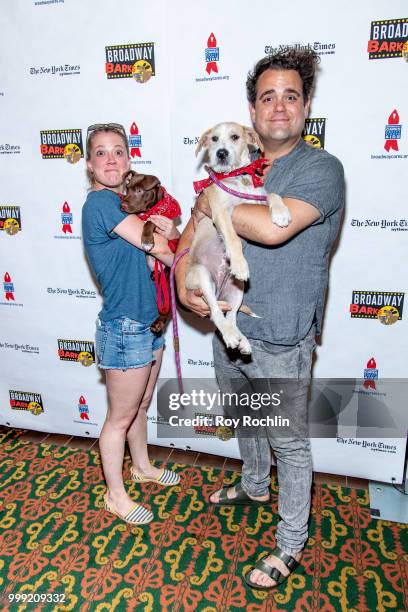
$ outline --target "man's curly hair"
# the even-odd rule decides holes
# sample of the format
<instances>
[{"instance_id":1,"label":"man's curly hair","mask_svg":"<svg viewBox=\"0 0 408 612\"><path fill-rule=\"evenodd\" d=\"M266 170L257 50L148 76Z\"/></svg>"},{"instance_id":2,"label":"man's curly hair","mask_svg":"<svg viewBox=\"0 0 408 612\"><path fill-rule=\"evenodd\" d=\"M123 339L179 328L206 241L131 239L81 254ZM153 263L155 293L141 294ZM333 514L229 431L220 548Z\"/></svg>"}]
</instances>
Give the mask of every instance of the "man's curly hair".
<instances>
[{"instance_id":1,"label":"man's curly hair","mask_svg":"<svg viewBox=\"0 0 408 612\"><path fill-rule=\"evenodd\" d=\"M298 50L292 48L285 51L275 53L260 60L255 66L252 72L249 71L246 84L247 96L248 101L254 106L256 99L256 88L258 80L262 73L268 70L294 70L298 72L302 81L303 87L303 96L305 103L310 97L314 82L316 65L321 61L319 57L312 49Z\"/></svg>"}]
</instances>

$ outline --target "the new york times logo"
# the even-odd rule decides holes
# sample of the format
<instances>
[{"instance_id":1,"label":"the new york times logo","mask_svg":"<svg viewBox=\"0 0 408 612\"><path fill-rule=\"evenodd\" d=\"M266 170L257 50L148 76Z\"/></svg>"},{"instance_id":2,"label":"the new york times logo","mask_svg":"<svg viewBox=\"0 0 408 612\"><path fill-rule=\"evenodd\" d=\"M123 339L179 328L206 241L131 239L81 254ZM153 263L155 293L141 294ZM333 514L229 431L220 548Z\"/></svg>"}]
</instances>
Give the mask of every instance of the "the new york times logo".
<instances>
[{"instance_id":1,"label":"the new york times logo","mask_svg":"<svg viewBox=\"0 0 408 612\"><path fill-rule=\"evenodd\" d=\"M0 205L0 229L9 235L14 235L22 229L21 216L20 206L9 205Z\"/></svg>"},{"instance_id":2,"label":"the new york times logo","mask_svg":"<svg viewBox=\"0 0 408 612\"><path fill-rule=\"evenodd\" d=\"M105 47L106 56L105 71L108 79L125 78L132 78L138 83L144 84L153 76L155 76L155 65L154 42L140 43L109 46Z\"/></svg>"},{"instance_id":3,"label":"the new york times logo","mask_svg":"<svg viewBox=\"0 0 408 612\"><path fill-rule=\"evenodd\" d=\"M81 363L84 366L91 366L95 361L95 351L94 342L89 341L58 339L58 355L61 360Z\"/></svg>"},{"instance_id":4,"label":"the new york times logo","mask_svg":"<svg viewBox=\"0 0 408 612\"><path fill-rule=\"evenodd\" d=\"M41 140L41 145L40 150L43 159L53 159L57 158L61 159L65 159L70 163L77 163L80 159L84 157L84 152L82 140L82 131L79 129L72 129L70 130L45 130L40 132Z\"/></svg>"},{"instance_id":5,"label":"the new york times logo","mask_svg":"<svg viewBox=\"0 0 408 612\"><path fill-rule=\"evenodd\" d=\"M304 140L313 146L317 148L324 148L325 140L325 134L326 118L308 118L305 122L305 127L303 132L303 136Z\"/></svg>"},{"instance_id":6,"label":"the new york times logo","mask_svg":"<svg viewBox=\"0 0 408 612\"><path fill-rule=\"evenodd\" d=\"M281 44L276 46L270 45L265 45L264 52L266 55L270 55L278 53L283 53L289 50L293 49L297 51L304 51L311 50L315 51L318 56L325 55L334 55L335 53L336 44L332 42L332 43L323 42L315 41L316 42L303 44L301 43L285 44Z\"/></svg>"},{"instance_id":7,"label":"the new york times logo","mask_svg":"<svg viewBox=\"0 0 408 612\"><path fill-rule=\"evenodd\" d=\"M40 394L31 392L19 391L13 390L9 390L10 403L10 407L14 410L22 410L30 412L34 415L38 415L44 412L43 404L42 399Z\"/></svg>"},{"instance_id":8,"label":"the new york times logo","mask_svg":"<svg viewBox=\"0 0 408 612\"><path fill-rule=\"evenodd\" d=\"M408 35L408 18L402 18L400 19L391 19L371 22L370 40L368 42L367 50L369 54L369 59L378 59L398 57L403 57L405 51L406 51Z\"/></svg>"}]
</instances>

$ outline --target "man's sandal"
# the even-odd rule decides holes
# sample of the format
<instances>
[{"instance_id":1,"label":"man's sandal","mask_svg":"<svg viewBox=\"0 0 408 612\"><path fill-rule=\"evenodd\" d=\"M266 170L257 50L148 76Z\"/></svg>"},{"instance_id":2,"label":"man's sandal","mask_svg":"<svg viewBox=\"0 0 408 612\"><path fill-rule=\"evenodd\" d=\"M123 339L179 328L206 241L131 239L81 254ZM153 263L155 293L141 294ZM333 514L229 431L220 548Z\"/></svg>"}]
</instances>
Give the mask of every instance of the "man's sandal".
<instances>
[{"instance_id":1,"label":"man's sandal","mask_svg":"<svg viewBox=\"0 0 408 612\"><path fill-rule=\"evenodd\" d=\"M122 515L113 509L110 505L105 494L104 501L104 509L109 512L115 515L128 524L133 525L141 525L150 523L153 519L153 513L149 510L140 504L136 504L126 515Z\"/></svg>"},{"instance_id":2,"label":"man's sandal","mask_svg":"<svg viewBox=\"0 0 408 612\"><path fill-rule=\"evenodd\" d=\"M221 490L218 502L210 502L212 505L217 506L225 505L232 506L259 506L266 505L270 503L270 497L266 500L262 501L253 499L243 490L241 482L239 482L235 485L235 489L236 495L232 498L228 498L228 489L232 487L225 487Z\"/></svg>"},{"instance_id":3,"label":"man's sandal","mask_svg":"<svg viewBox=\"0 0 408 612\"><path fill-rule=\"evenodd\" d=\"M300 564L295 558L281 550L277 545L271 553L268 553L262 558L244 575L244 579L247 585L256 590L270 590L275 588L279 585L283 583L296 568ZM254 570L258 570L265 574L277 583L271 586L260 585L251 581L250 576ZM288 575L284 576L279 569L268 564L263 560L271 555L275 556L285 564L289 571Z\"/></svg>"},{"instance_id":4,"label":"man's sandal","mask_svg":"<svg viewBox=\"0 0 408 612\"><path fill-rule=\"evenodd\" d=\"M144 483L153 482L162 486L173 486L179 484L180 480L180 476L175 472L171 471L172 470L163 469L159 477L155 478L149 478L145 477L134 469L133 466L130 468L131 478L134 482L140 483Z\"/></svg>"}]
</instances>

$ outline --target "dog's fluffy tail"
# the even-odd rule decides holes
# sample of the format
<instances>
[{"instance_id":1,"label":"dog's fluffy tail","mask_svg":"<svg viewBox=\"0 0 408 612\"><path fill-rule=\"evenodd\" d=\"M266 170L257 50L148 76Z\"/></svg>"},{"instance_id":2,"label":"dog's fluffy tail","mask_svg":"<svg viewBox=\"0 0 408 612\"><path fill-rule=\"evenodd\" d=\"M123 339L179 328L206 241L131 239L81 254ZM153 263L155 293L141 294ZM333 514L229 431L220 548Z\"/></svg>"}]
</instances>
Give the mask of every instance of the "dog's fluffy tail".
<instances>
[{"instance_id":1,"label":"dog's fluffy tail","mask_svg":"<svg viewBox=\"0 0 408 612\"><path fill-rule=\"evenodd\" d=\"M241 305L240 309L239 307L239 311L244 313L245 314L254 318L262 318L251 310L248 306L244 305Z\"/></svg>"}]
</instances>

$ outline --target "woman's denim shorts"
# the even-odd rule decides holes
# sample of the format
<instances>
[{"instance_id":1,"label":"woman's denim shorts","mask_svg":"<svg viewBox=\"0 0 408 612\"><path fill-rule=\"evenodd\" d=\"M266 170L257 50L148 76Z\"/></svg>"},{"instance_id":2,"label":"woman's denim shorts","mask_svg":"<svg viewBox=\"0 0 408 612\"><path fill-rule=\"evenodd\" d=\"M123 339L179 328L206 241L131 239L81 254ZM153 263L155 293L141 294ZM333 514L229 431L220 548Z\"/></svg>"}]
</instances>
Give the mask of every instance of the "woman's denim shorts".
<instances>
[{"instance_id":1,"label":"woman's denim shorts","mask_svg":"<svg viewBox=\"0 0 408 612\"><path fill-rule=\"evenodd\" d=\"M161 348L164 344L164 340L163 336L157 336L152 333L150 329L150 324L142 323L126 317L122 317L104 322L97 318L96 325L96 352L98 359L98 364L101 369L118 369L125 370L133 368L139 368L147 365L155 359L154 352Z\"/></svg>"}]
</instances>

